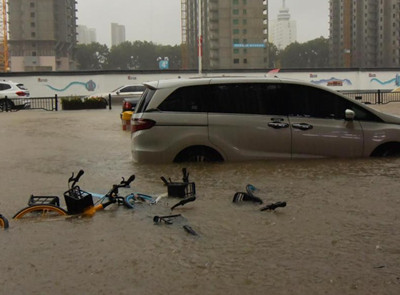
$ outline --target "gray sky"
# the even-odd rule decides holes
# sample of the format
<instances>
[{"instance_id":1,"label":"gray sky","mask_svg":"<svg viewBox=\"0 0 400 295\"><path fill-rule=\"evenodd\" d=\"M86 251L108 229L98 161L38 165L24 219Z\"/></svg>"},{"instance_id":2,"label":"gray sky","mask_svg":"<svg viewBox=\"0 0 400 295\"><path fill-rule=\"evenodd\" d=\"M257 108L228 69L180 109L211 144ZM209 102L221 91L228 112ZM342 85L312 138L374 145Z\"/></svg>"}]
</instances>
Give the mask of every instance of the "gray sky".
<instances>
[{"instance_id":1,"label":"gray sky","mask_svg":"<svg viewBox=\"0 0 400 295\"><path fill-rule=\"evenodd\" d=\"M180 14L181 4L181 0L78 0L77 8L78 24L97 29L97 42L110 46L111 40L111 23L114 22L125 26L127 41L144 40L160 44L169 44L171 45L180 44L181 40L181 18ZM321 36L328 37L329 21L329 0L309 0L305 1L293 0L286 0L286 5L291 15L291 19L297 21L297 38L300 43L317 38ZM282 0L269 0L270 9L269 14L269 19L276 19L279 10L282 6ZM251 1L260 1L258 0L248 0Z\"/></svg>"}]
</instances>

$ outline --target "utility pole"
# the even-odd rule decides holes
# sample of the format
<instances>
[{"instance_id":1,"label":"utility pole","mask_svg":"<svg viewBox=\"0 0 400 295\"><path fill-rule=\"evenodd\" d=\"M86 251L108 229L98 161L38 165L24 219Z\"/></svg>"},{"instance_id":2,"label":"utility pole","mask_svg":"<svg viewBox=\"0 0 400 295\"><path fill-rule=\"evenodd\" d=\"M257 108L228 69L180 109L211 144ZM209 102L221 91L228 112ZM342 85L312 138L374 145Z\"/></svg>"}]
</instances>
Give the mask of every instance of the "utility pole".
<instances>
[{"instance_id":1,"label":"utility pole","mask_svg":"<svg viewBox=\"0 0 400 295\"><path fill-rule=\"evenodd\" d=\"M1 40L0 53L0 72L7 72L9 69L9 65L8 58L9 60L8 51L8 46L7 25L7 17L6 4L6 0L2 0L1 7L0 6L1 11L0 18L0 36Z\"/></svg>"},{"instance_id":2,"label":"utility pole","mask_svg":"<svg viewBox=\"0 0 400 295\"><path fill-rule=\"evenodd\" d=\"M202 39L202 1L200 0L198 0L198 71L199 75L202 75L202 54L203 56L202 44L203 40Z\"/></svg>"}]
</instances>

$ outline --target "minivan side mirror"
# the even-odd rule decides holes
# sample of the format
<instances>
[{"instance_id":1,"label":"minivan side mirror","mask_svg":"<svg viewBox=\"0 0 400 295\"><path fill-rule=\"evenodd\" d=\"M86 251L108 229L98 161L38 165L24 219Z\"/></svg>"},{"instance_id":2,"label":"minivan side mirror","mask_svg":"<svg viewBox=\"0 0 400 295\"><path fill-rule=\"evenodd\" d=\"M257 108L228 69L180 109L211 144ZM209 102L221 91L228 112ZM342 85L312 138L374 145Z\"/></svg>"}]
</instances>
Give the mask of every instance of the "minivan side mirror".
<instances>
[{"instance_id":1,"label":"minivan side mirror","mask_svg":"<svg viewBox=\"0 0 400 295\"><path fill-rule=\"evenodd\" d=\"M346 121L350 121L354 120L355 116L355 112L353 110L347 109L345 111L345 119Z\"/></svg>"}]
</instances>

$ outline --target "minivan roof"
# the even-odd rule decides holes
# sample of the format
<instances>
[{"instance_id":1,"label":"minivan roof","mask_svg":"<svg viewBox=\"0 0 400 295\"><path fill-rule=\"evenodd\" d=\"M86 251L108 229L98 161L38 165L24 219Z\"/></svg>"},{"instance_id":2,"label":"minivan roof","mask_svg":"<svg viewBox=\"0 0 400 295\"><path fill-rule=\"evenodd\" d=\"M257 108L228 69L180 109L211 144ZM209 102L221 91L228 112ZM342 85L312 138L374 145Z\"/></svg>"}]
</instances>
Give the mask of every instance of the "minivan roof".
<instances>
[{"instance_id":1,"label":"minivan roof","mask_svg":"<svg viewBox=\"0 0 400 295\"><path fill-rule=\"evenodd\" d=\"M277 78L261 77L263 76L255 77L244 76L240 77L232 77L222 76L220 77L201 77L189 78L169 79L153 81L142 83L146 86L155 89L167 88L179 86L190 86L211 84L226 83L244 83L248 82L261 83L269 82L286 81L290 81L294 82L296 80L292 80L284 79L284 80ZM302 82L298 80L296 82Z\"/></svg>"}]
</instances>

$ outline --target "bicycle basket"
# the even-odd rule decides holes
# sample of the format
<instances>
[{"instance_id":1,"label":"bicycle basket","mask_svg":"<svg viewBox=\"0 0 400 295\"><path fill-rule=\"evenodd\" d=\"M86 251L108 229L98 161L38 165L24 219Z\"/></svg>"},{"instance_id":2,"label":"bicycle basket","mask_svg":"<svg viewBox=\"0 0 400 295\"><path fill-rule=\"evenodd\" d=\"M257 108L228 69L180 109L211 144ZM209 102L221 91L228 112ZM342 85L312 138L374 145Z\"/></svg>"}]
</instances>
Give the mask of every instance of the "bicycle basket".
<instances>
[{"instance_id":1,"label":"bicycle basket","mask_svg":"<svg viewBox=\"0 0 400 295\"><path fill-rule=\"evenodd\" d=\"M175 197L182 198L195 195L195 183L193 182L171 182L167 184L168 194L170 196Z\"/></svg>"},{"instance_id":2,"label":"bicycle basket","mask_svg":"<svg viewBox=\"0 0 400 295\"><path fill-rule=\"evenodd\" d=\"M87 192L81 190L79 186L75 186L70 189L64 193L65 202L67 207L67 210L69 214L78 214L83 213L86 208L93 206L93 199L91 194Z\"/></svg>"}]
</instances>

